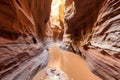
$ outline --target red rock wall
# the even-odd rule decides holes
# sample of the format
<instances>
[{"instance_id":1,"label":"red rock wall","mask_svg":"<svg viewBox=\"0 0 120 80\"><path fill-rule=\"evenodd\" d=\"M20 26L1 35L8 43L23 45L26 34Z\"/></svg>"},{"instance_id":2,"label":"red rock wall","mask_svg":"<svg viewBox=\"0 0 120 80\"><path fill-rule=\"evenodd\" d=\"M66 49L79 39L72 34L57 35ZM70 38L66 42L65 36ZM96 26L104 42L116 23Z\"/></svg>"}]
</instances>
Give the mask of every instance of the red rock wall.
<instances>
[{"instance_id":1,"label":"red rock wall","mask_svg":"<svg viewBox=\"0 0 120 80\"><path fill-rule=\"evenodd\" d=\"M111 50L116 52L120 52L120 0L107 0L101 9L98 17L96 23L94 30L94 33L91 40L92 45L97 46L95 47L99 47L105 49Z\"/></svg>"},{"instance_id":2,"label":"red rock wall","mask_svg":"<svg viewBox=\"0 0 120 80\"><path fill-rule=\"evenodd\" d=\"M119 64L120 58L120 0L67 0L66 5L66 10L65 19L66 23L65 28L65 34L69 34L69 38L70 38L76 43L83 45L83 47L80 47L80 49L85 57L84 57L88 64L89 64L91 71L98 75L104 80L119 80L120 78L120 62Z\"/></svg>"},{"instance_id":3,"label":"red rock wall","mask_svg":"<svg viewBox=\"0 0 120 80\"><path fill-rule=\"evenodd\" d=\"M45 42L41 43L42 40L43 42L46 35L46 30L47 28L46 23L48 22L51 8L51 1L53 0L0 0L0 80L1 80L2 77L7 76L8 73L10 73L17 68L20 64L26 60L31 58L39 53L41 53L44 47L43 45L44 43ZM12 80L14 79L9 79Z\"/></svg>"},{"instance_id":4,"label":"red rock wall","mask_svg":"<svg viewBox=\"0 0 120 80\"><path fill-rule=\"evenodd\" d=\"M92 40L89 41L95 46L98 47L115 51L119 52L120 51L119 47L120 49L120 38L120 29L119 25L120 19L119 13L120 14L119 8L120 4L120 1L118 0L117 1L115 0L109 1L111 0L91 0L87 1L87 0L82 1L74 0L66 0L66 6L65 19L66 23L65 30L66 33L64 34L71 34L71 39L76 42L78 41L78 43L81 42L83 46L83 44L87 43L88 38Z\"/></svg>"},{"instance_id":5,"label":"red rock wall","mask_svg":"<svg viewBox=\"0 0 120 80\"><path fill-rule=\"evenodd\" d=\"M100 10L99 13L99 15L95 24L94 27L92 35L90 39L90 42L92 46L97 47L100 52L94 52L97 53L96 57L95 56L94 54L91 58L93 58L91 62L92 63L98 66L93 66L96 68L96 72L101 75L101 77L105 80L119 80L120 78L120 62L119 64L120 58L120 0L106 0L104 4ZM99 63L94 61L94 58L96 58L98 57L100 58L95 60L98 61L99 61ZM89 56L88 60L90 58ZM90 52L92 52L91 50Z\"/></svg>"},{"instance_id":6,"label":"red rock wall","mask_svg":"<svg viewBox=\"0 0 120 80\"><path fill-rule=\"evenodd\" d=\"M91 66L91 63L93 68L94 66L95 71L102 76L106 80L108 79L117 80L119 79L120 67L119 59L120 57L118 53L120 52L120 45L119 47L120 41L120 29L119 25L120 21L120 8L119 10L120 4L120 0L66 0L65 16L65 20L66 22L64 26L65 26L65 34L70 34L66 37L73 39L72 40L77 43L81 42L82 44L83 45L88 42L88 38L92 45L93 46L101 48L103 48L97 51L97 49L93 49L88 50L85 54L86 56L86 60ZM35 43L40 42L40 40L44 40L46 33L47 32L50 36L49 31L50 30L46 31L48 25L46 25L49 19L50 10L51 6L51 1L53 0L0 0L0 79L4 76L9 72L11 72L16 68L18 67L20 63L29 58L35 55L40 52L41 48L43 49L43 45L40 45L43 43L37 44ZM111 55L113 50L116 53L113 55ZM105 48L106 49L111 51L106 52Z\"/></svg>"},{"instance_id":7,"label":"red rock wall","mask_svg":"<svg viewBox=\"0 0 120 80\"><path fill-rule=\"evenodd\" d=\"M0 25L1 23L0 28L0 36L5 38L14 40L18 39L19 36L27 37L28 35L36 37L40 37L38 38L43 39L45 35L45 31L46 27L45 26L48 20L49 20L49 16L51 7L51 0L34 0L36 1L32 0L11 0L5 1L7 0L1 0L0 3Z\"/></svg>"},{"instance_id":8,"label":"red rock wall","mask_svg":"<svg viewBox=\"0 0 120 80\"><path fill-rule=\"evenodd\" d=\"M83 0L85 1L77 0L66 0L66 9L65 16L65 20L67 24L68 29L67 27L66 32L68 34L72 34L71 36L74 42L75 41L80 41L80 40L84 41L84 40L88 34L90 34L92 30L94 24L97 18L98 14L99 11L104 1L105 0Z\"/></svg>"}]
</instances>

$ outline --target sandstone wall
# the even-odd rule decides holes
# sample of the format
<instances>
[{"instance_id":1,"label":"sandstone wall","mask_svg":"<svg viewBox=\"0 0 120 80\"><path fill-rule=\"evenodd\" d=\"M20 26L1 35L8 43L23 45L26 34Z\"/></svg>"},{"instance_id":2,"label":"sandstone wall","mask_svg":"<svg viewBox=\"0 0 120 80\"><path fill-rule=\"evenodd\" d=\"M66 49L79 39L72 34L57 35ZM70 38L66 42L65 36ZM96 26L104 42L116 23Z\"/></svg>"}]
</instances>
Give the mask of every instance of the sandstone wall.
<instances>
[{"instance_id":1,"label":"sandstone wall","mask_svg":"<svg viewBox=\"0 0 120 80\"><path fill-rule=\"evenodd\" d=\"M97 18L98 14L99 11L104 1L105 0L88 0L90 1L86 0L83 1L79 0L66 0L66 9L65 16L65 20L67 24L66 27L69 27L66 29L66 33L69 34L71 34L71 39L72 37L73 41L85 41L85 39L92 31L93 26Z\"/></svg>"},{"instance_id":2,"label":"sandstone wall","mask_svg":"<svg viewBox=\"0 0 120 80\"><path fill-rule=\"evenodd\" d=\"M107 0L101 9L99 13L99 15L97 19L95 27L97 28L94 28L94 32L92 37L91 40L92 45L95 45L93 46L99 47L105 49L111 50L116 52L120 52L120 0Z\"/></svg>"},{"instance_id":3,"label":"sandstone wall","mask_svg":"<svg viewBox=\"0 0 120 80\"><path fill-rule=\"evenodd\" d=\"M8 39L14 40L19 39L17 38L21 36L26 37L31 36L35 37L39 37L39 39L43 39L45 35L45 31L46 27L45 26L49 19L49 17L51 6L51 0L34 0L36 1L32 0L11 0L5 1L7 0L1 0L0 3L1 7L0 8L0 36L5 38Z\"/></svg>"},{"instance_id":4,"label":"sandstone wall","mask_svg":"<svg viewBox=\"0 0 120 80\"><path fill-rule=\"evenodd\" d=\"M66 3L65 22L66 20L65 29L65 34L70 36L66 38L68 38L72 39L72 41L78 44L83 45L83 47L80 47L80 49L85 59L90 67L91 71L98 75L104 80L119 80L120 78L120 62L119 64L120 56L120 0L67 0Z\"/></svg>"},{"instance_id":5,"label":"sandstone wall","mask_svg":"<svg viewBox=\"0 0 120 80\"><path fill-rule=\"evenodd\" d=\"M18 67L21 63L30 58L42 52L44 48L44 39L46 36L46 31L47 27L46 25L49 19L50 12L51 8L51 1L53 0L0 0L0 80L1 80L2 77L7 76L8 73L10 73Z\"/></svg>"}]
</instances>

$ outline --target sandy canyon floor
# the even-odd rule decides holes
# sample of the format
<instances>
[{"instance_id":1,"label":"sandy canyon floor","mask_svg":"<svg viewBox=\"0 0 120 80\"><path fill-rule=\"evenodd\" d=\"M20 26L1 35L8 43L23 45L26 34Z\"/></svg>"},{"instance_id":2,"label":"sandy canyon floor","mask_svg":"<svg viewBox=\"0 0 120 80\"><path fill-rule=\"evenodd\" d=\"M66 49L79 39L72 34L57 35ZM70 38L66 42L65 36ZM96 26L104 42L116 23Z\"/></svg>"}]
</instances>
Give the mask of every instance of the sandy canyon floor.
<instances>
[{"instance_id":1,"label":"sandy canyon floor","mask_svg":"<svg viewBox=\"0 0 120 80\"><path fill-rule=\"evenodd\" d=\"M63 50L62 50L58 47L59 46L55 44L50 47L49 48L49 58L48 65L41 71L37 73L33 79L34 80L101 80L101 79L93 74L92 74L87 65L85 61L79 56L73 53Z\"/></svg>"}]
</instances>

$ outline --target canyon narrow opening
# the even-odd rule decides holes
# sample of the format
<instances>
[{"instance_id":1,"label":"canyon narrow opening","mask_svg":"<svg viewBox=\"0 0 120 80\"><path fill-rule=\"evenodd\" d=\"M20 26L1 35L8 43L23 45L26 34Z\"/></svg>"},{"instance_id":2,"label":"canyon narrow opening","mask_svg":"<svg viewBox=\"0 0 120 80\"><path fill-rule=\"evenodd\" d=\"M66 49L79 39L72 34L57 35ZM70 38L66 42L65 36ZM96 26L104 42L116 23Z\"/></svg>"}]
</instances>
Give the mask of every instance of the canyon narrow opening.
<instances>
[{"instance_id":1,"label":"canyon narrow opening","mask_svg":"<svg viewBox=\"0 0 120 80\"><path fill-rule=\"evenodd\" d=\"M51 10L50 17L50 26L51 24L50 28L51 27L53 31L53 37L54 41L58 40L62 40L62 38L64 30L64 22L65 8L65 0L52 0Z\"/></svg>"}]
</instances>

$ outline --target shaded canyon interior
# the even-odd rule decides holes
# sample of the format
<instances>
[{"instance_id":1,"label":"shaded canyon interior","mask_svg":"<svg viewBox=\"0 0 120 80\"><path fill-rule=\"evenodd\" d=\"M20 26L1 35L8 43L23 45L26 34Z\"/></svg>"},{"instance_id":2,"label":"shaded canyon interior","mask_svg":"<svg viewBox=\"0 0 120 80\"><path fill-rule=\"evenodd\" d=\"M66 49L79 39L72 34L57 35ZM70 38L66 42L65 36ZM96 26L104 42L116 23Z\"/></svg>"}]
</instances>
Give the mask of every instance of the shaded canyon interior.
<instances>
[{"instance_id":1,"label":"shaded canyon interior","mask_svg":"<svg viewBox=\"0 0 120 80\"><path fill-rule=\"evenodd\" d=\"M49 54L49 47L59 42L59 46L62 50L66 50L71 52L82 57L88 66L92 73L98 76L103 80L120 80L120 0L0 0L0 80L32 80L32 78L48 64ZM72 58L67 62L72 64L71 62ZM75 66L70 68L76 68ZM62 80L67 80L66 78Z\"/></svg>"}]
</instances>

